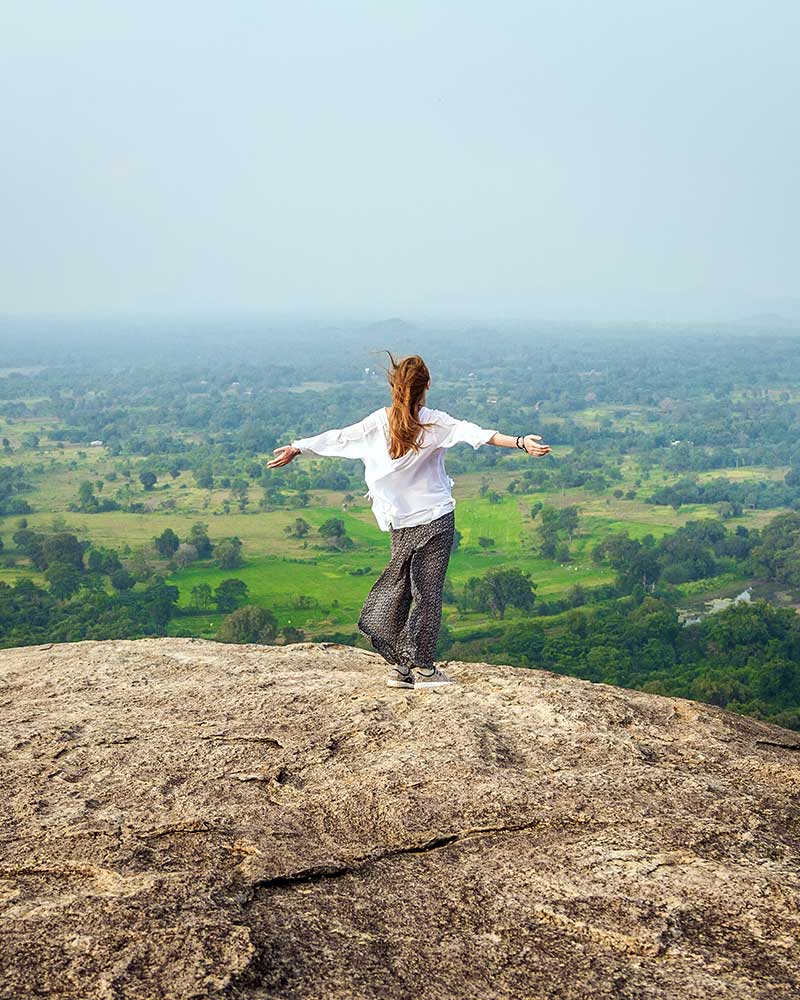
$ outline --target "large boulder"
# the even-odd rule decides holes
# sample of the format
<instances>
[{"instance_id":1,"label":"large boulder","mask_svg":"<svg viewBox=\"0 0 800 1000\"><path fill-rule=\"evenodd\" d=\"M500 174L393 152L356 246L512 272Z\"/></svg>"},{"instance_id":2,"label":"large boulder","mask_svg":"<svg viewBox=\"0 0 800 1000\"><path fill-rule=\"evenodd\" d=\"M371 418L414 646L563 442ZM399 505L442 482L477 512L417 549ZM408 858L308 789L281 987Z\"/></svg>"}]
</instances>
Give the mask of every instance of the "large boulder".
<instances>
[{"instance_id":1,"label":"large boulder","mask_svg":"<svg viewBox=\"0 0 800 1000\"><path fill-rule=\"evenodd\" d=\"M455 662L446 665L458 685L417 693L385 688L384 663L374 652L322 642L268 648L169 638L32 647L0 651L0 997L120 1000L323 998L476 998L602 998L710 1000L797 998L800 987L800 803L800 734L686 700L655 696L540 671Z\"/></svg>"}]
</instances>

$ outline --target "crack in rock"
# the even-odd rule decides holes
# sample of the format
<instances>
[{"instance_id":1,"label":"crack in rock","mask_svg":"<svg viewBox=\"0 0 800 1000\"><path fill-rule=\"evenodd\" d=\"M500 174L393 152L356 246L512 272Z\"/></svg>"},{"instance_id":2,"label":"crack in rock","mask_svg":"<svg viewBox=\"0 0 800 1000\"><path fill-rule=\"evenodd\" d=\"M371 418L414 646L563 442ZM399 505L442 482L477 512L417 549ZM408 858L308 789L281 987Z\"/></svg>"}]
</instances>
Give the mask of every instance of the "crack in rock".
<instances>
[{"instance_id":1,"label":"crack in rock","mask_svg":"<svg viewBox=\"0 0 800 1000\"><path fill-rule=\"evenodd\" d=\"M491 835L497 833L510 833L521 832L550 824L537 818L521 824L469 828L452 834L440 835L422 843L401 847L364 856L344 864L331 863L316 865L298 872L280 875L254 882L251 887L251 895L257 890L336 878L364 870L373 864L389 858L413 854L422 854L441 849L460 841Z\"/></svg>"},{"instance_id":2,"label":"crack in rock","mask_svg":"<svg viewBox=\"0 0 800 1000\"><path fill-rule=\"evenodd\" d=\"M254 743L260 743L270 745L280 749L284 749L283 744L271 737L263 736L249 736L245 735L239 736L229 736L225 734L204 734L195 738L202 740L208 740L215 739L220 741L233 743L237 742Z\"/></svg>"}]
</instances>

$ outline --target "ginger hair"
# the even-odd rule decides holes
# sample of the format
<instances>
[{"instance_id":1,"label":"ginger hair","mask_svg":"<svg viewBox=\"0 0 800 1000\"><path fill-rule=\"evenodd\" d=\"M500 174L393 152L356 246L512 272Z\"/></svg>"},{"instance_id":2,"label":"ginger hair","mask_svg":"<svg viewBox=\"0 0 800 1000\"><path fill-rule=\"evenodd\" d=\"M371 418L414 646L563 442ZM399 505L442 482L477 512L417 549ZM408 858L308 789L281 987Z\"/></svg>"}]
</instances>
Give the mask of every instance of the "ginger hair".
<instances>
[{"instance_id":1,"label":"ginger hair","mask_svg":"<svg viewBox=\"0 0 800 1000\"><path fill-rule=\"evenodd\" d=\"M400 458L412 449L415 453L420 450L419 439L423 430L435 424L420 422L417 418L418 403L426 389L430 377L428 367L419 355L409 355L396 361L391 352L387 350L391 366L387 373L387 379L392 391L392 402L389 415L390 443L389 452L391 458Z\"/></svg>"}]
</instances>

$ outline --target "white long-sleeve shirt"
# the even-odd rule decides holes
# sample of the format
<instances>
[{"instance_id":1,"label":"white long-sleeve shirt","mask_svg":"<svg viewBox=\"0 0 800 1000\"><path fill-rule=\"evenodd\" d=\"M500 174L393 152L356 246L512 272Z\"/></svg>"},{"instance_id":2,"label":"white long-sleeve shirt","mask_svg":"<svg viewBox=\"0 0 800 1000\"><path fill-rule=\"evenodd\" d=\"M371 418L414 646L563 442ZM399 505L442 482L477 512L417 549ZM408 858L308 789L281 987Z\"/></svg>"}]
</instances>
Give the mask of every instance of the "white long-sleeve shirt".
<instances>
[{"instance_id":1,"label":"white long-sleeve shirt","mask_svg":"<svg viewBox=\"0 0 800 1000\"><path fill-rule=\"evenodd\" d=\"M291 445L305 454L321 457L330 456L360 459L364 462L366 483L370 490L365 496L371 499L373 513L382 531L427 523L454 509L456 502L450 491L455 482L447 474L444 463L444 451L460 442L468 443L475 449L488 442L497 431L483 428L472 422L454 418L444 411L422 406L419 411L419 422L435 424L422 430L419 452L409 451L398 459L392 459L389 454L390 436L388 415L384 407L374 411L362 420L350 426L326 431L316 436L292 441Z\"/></svg>"}]
</instances>

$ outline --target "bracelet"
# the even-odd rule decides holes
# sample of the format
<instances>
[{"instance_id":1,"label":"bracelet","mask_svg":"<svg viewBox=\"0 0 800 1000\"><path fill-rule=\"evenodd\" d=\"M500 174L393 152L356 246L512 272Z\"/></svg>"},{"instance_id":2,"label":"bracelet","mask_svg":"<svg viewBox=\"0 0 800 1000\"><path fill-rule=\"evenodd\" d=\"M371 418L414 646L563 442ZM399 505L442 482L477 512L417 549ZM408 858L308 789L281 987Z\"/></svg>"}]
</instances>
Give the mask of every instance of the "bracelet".
<instances>
[{"instance_id":1,"label":"bracelet","mask_svg":"<svg viewBox=\"0 0 800 1000\"><path fill-rule=\"evenodd\" d=\"M524 435L518 435L516 439L516 447L528 453L527 449L524 445ZM521 436L523 439L523 445L520 444L520 440Z\"/></svg>"}]
</instances>

